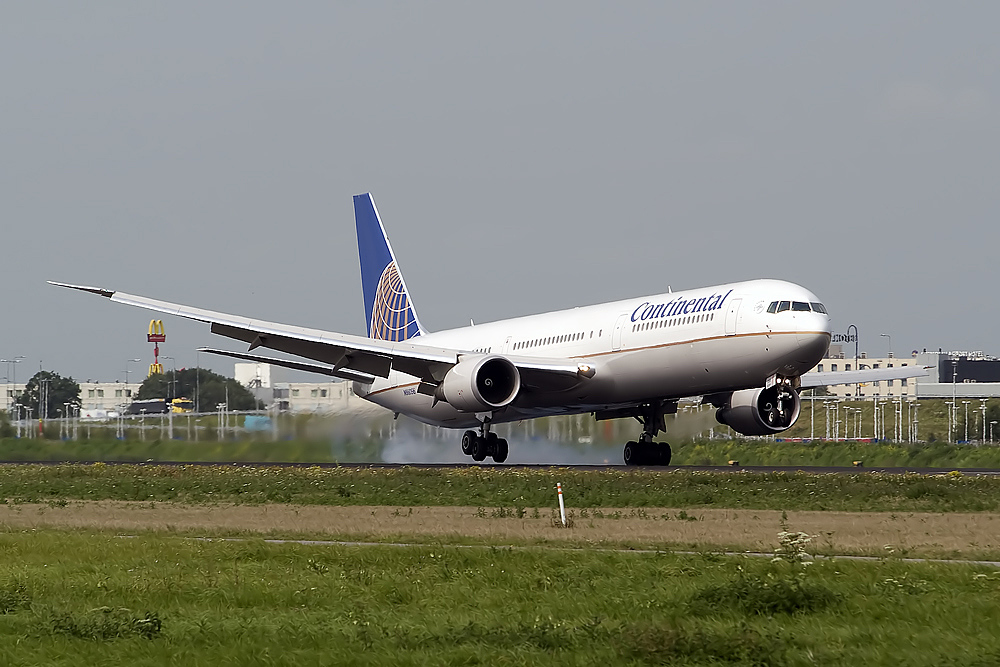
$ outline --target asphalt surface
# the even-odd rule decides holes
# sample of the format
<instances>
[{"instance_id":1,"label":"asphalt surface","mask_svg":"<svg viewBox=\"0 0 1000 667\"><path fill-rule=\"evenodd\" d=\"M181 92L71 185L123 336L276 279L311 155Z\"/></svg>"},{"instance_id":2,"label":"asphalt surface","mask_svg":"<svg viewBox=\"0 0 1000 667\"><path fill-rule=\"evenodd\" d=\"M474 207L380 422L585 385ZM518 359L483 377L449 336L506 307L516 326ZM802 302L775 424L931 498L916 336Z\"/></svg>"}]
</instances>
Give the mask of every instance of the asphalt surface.
<instances>
[{"instance_id":1,"label":"asphalt surface","mask_svg":"<svg viewBox=\"0 0 1000 667\"><path fill-rule=\"evenodd\" d=\"M1000 469L976 468L865 467L861 466L741 466L737 465L715 466L692 466L682 465L661 467L657 466L595 465L539 464L437 464L363 463L245 462L161 461L0 461L0 465L91 465L99 462L108 465L176 466L206 466L272 467L301 468L307 467L336 468L392 469L401 468L428 469L499 468L533 470L563 469L584 470L632 470L693 471L711 473L744 472L754 474L776 473L847 474L875 473L895 475L902 474L943 475L954 472L972 476L989 476L1000 475Z\"/></svg>"}]
</instances>

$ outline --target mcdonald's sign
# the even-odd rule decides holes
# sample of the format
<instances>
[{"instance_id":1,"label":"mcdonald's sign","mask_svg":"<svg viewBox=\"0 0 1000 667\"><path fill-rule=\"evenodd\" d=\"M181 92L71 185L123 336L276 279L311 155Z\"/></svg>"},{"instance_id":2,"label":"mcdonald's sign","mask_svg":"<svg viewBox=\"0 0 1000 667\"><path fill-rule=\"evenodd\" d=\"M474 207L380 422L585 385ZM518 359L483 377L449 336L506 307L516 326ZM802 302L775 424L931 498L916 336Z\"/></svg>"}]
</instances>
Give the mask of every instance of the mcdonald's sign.
<instances>
[{"instance_id":1,"label":"mcdonald's sign","mask_svg":"<svg viewBox=\"0 0 1000 667\"><path fill-rule=\"evenodd\" d=\"M164 326L162 320L151 320L149 326L147 338L147 341L156 343L165 342L166 339L164 331Z\"/></svg>"}]
</instances>

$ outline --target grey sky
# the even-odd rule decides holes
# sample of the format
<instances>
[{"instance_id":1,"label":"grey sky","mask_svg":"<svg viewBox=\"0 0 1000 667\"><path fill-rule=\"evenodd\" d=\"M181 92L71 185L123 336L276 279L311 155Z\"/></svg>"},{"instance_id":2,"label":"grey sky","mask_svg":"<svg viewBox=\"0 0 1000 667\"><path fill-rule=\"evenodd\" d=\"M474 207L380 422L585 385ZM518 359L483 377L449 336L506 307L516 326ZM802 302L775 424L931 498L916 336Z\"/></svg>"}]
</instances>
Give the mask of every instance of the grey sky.
<instances>
[{"instance_id":1,"label":"grey sky","mask_svg":"<svg viewBox=\"0 0 1000 667\"><path fill-rule=\"evenodd\" d=\"M0 21L0 203L4 281L0 357L26 356L17 373L21 381L39 366L82 379L120 380L126 359L152 357L145 335L150 313L45 285L45 279L92 284L228 312L352 333L364 332L351 195L372 191L424 325L434 329L687 287L765 276L792 280L814 290L830 308L837 331L856 323L869 354L885 354L888 332L897 355L915 348L980 349L1000 355L996 249L998 241L1000 6L989 3L569 3L30 3L7 3ZM205 326L164 317L169 341L161 348L181 366L194 365L197 345L240 346L210 334ZM202 357L202 363L231 374L230 361Z\"/></svg>"}]
</instances>

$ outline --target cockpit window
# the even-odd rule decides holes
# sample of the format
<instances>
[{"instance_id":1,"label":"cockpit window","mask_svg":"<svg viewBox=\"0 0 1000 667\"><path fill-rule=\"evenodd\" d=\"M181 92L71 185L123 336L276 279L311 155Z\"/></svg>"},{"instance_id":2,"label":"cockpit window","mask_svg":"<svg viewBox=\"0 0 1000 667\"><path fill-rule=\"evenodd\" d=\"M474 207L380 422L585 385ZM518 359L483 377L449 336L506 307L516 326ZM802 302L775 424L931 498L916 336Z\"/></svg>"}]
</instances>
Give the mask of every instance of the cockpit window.
<instances>
[{"instance_id":1,"label":"cockpit window","mask_svg":"<svg viewBox=\"0 0 1000 667\"><path fill-rule=\"evenodd\" d=\"M790 310L794 312L807 312L811 311L825 314L829 313L823 304L818 302L777 301L773 301L768 306L766 312L772 314L784 312Z\"/></svg>"}]
</instances>

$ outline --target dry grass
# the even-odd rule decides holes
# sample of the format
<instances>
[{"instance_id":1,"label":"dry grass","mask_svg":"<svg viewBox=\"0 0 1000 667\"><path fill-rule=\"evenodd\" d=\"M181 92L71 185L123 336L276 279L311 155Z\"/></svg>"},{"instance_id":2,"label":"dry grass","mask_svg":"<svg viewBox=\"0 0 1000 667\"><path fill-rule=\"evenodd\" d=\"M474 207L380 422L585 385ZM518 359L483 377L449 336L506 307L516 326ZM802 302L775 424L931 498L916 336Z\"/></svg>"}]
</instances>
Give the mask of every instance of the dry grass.
<instances>
[{"instance_id":1,"label":"dry grass","mask_svg":"<svg viewBox=\"0 0 1000 667\"><path fill-rule=\"evenodd\" d=\"M466 507L307 506L284 504L254 505L196 505L110 501L72 501L63 506L52 504L0 505L0 526L8 530L50 527L108 530L120 532L171 531L213 534L258 533L268 535L343 537L374 539L440 539L456 542L470 539L497 543L558 542L585 544L772 550L785 514L779 511L706 509L684 511L666 508L628 509L574 512L570 529L554 526L552 509L525 510L524 518L511 518L512 510ZM786 513L788 528L815 536L811 549L820 554L884 554L888 545L897 554L937 556L962 554L970 557L997 556L1000 552L1000 514L870 513L798 511Z\"/></svg>"}]
</instances>

